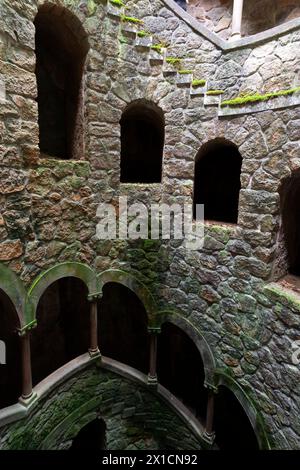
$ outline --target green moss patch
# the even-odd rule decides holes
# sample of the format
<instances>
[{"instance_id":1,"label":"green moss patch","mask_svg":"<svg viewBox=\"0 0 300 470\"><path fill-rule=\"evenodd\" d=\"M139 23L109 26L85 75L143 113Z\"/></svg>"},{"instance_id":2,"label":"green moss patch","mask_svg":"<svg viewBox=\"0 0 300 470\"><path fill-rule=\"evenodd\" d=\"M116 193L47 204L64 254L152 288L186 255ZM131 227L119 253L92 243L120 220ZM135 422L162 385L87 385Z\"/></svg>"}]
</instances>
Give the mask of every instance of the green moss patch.
<instances>
[{"instance_id":1,"label":"green moss patch","mask_svg":"<svg viewBox=\"0 0 300 470\"><path fill-rule=\"evenodd\" d=\"M204 87L206 84L206 80L202 79L194 79L192 82L192 86L195 87Z\"/></svg>"},{"instance_id":2,"label":"green moss patch","mask_svg":"<svg viewBox=\"0 0 300 470\"><path fill-rule=\"evenodd\" d=\"M137 33L138 37L142 38L151 36L151 33L147 31L143 30L142 30Z\"/></svg>"},{"instance_id":3,"label":"green moss patch","mask_svg":"<svg viewBox=\"0 0 300 470\"><path fill-rule=\"evenodd\" d=\"M151 50L152 49L159 53L162 53L162 50L165 46L162 44L155 44L151 46Z\"/></svg>"},{"instance_id":4,"label":"green moss patch","mask_svg":"<svg viewBox=\"0 0 300 470\"><path fill-rule=\"evenodd\" d=\"M118 7L122 7L126 5L125 4L122 0L109 0L109 2L113 5Z\"/></svg>"},{"instance_id":5,"label":"green moss patch","mask_svg":"<svg viewBox=\"0 0 300 470\"><path fill-rule=\"evenodd\" d=\"M241 96L234 99L228 100L226 100L221 103L221 107L230 106L239 106L244 105L249 103L253 103L267 101L274 98L282 96L286 96L291 95L300 91L300 87L296 87L288 90L281 90L277 92L270 93L264 94L263 95L258 93L251 95Z\"/></svg>"},{"instance_id":6,"label":"green moss patch","mask_svg":"<svg viewBox=\"0 0 300 470\"><path fill-rule=\"evenodd\" d=\"M183 69L181 70L179 70L178 73L183 75L188 74L192 74L193 72L193 70L189 70Z\"/></svg>"},{"instance_id":7,"label":"green moss patch","mask_svg":"<svg viewBox=\"0 0 300 470\"><path fill-rule=\"evenodd\" d=\"M208 90L206 94L209 96L217 96L222 94L225 92L222 90Z\"/></svg>"},{"instance_id":8,"label":"green moss patch","mask_svg":"<svg viewBox=\"0 0 300 470\"><path fill-rule=\"evenodd\" d=\"M143 21L140 19L133 17L127 16L123 14L121 16L121 20L124 22L128 22L134 24L143 24Z\"/></svg>"},{"instance_id":9,"label":"green moss patch","mask_svg":"<svg viewBox=\"0 0 300 470\"><path fill-rule=\"evenodd\" d=\"M181 59L177 57L167 57L166 60L167 63L173 65L180 65L181 61Z\"/></svg>"}]
</instances>

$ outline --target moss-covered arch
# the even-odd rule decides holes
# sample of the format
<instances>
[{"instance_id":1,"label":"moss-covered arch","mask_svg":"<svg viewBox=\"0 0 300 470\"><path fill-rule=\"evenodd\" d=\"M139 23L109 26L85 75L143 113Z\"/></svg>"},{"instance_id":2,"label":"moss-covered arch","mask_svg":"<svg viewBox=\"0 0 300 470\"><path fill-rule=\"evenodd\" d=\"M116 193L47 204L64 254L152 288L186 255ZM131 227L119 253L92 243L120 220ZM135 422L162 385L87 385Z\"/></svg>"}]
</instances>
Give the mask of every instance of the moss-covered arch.
<instances>
[{"instance_id":1,"label":"moss-covered arch","mask_svg":"<svg viewBox=\"0 0 300 470\"><path fill-rule=\"evenodd\" d=\"M254 402L244 389L241 386L237 381L225 372L220 370L216 370L215 374L215 378L217 387L223 386L229 389L234 395L242 407L247 416L255 434L258 442L259 448L262 450L271 450L271 445L269 441L262 416L258 410Z\"/></svg>"},{"instance_id":2,"label":"moss-covered arch","mask_svg":"<svg viewBox=\"0 0 300 470\"><path fill-rule=\"evenodd\" d=\"M166 323L170 323L176 326L186 333L193 342L197 348L201 356L203 363L204 367L205 379L205 385L209 387L215 387L215 375L216 363L211 349L209 345L201 331L194 326L190 321L182 316L178 312L171 310L157 312L157 321L160 327Z\"/></svg>"},{"instance_id":3,"label":"moss-covered arch","mask_svg":"<svg viewBox=\"0 0 300 470\"><path fill-rule=\"evenodd\" d=\"M18 277L11 269L4 265L0 263L0 289L8 296L14 307L18 316L21 329L26 324L24 310L25 312L25 307L26 291L24 286L22 282Z\"/></svg>"},{"instance_id":4,"label":"moss-covered arch","mask_svg":"<svg viewBox=\"0 0 300 470\"><path fill-rule=\"evenodd\" d=\"M91 268L84 264L76 262L66 262L57 265L40 274L34 281L28 291L25 310L26 322L30 323L36 320L36 312L39 301L42 295L49 286L60 279L67 277L74 277L80 279L87 287L89 296L98 295L101 292L100 285L95 272Z\"/></svg>"},{"instance_id":5,"label":"moss-covered arch","mask_svg":"<svg viewBox=\"0 0 300 470\"><path fill-rule=\"evenodd\" d=\"M139 299L143 304L147 313L148 317L148 324L150 328L156 326L155 320L156 304L152 295L146 286L145 286L131 274L121 270L116 270L112 269L103 272L98 275L98 279L102 290L104 285L108 283L118 283L126 287L136 294Z\"/></svg>"}]
</instances>

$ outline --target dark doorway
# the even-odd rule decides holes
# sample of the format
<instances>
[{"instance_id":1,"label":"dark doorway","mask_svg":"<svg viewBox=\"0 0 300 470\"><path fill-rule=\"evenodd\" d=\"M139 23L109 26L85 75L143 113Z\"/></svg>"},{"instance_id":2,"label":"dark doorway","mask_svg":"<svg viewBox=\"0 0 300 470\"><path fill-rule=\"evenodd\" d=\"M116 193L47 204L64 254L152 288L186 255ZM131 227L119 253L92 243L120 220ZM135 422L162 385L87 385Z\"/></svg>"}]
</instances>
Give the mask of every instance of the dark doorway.
<instances>
[{"instance_id":1,"label":"dark doorway","mask_svg":"<svg viewBox=\"0 0 300 470\"><path fill-rule=\"evenodd\" d=\"M242 159L237 147L232 143L224 139L219 138L209 142L202 147L197 155L195 163L194 198L194 218L196 218L196 204L204 204L204 212L205 220L209 220L236 224L238 219L238 212L239 194L241 186L240 179Z\"/></svg>"},{"instance_id":2,"label":"dark doorway","mask_svg":"<svg viewBox=\"0 0 300 470\"><path fill-rule=\"evenodd\" d=\"M104 286L102 299L99 303L99 346L103 355L109 357L139 370L144 373L148 373L149 365L149 342L147 326L147 314L143 304L133 291L120 284L114 283L109 283Z\"/></svg>"},{"instance_id":3,"label":"dark doorway","mask_svg":"<svg viewBox=\"0 0 300 470\"><path fill-rule=\"evenodd\" d=\"M297 276L300 276L300 172L296 171L293 175L285 180L282 185L280 193L281 197L282 224L288 257L289 272Z\"/></svg>"},{"instance_id":4,"label":"dark doorway","mask_svg":"<svg viewBox=\"0 0 300 470\"><path fill-rule=\"evenodd\" d=\"M121 129L121 182L126 183L160 183L162 175L162 164L164 141L164 118L162 110L154 104L145 100L137 100L129 105L124 112L120 121Z\"/></svg>"},{"instance_id":5,"label":"dark doorway","mask_svg":"<svg viewBox=\"0 0 300 470\"><path fill-rule=\"evenodd\" d=\"M40 8L35 20L36 34L36 71L38 94L39 128L40 134L40 151L48 156L64 159L74 158L83 151L82 144L82 121L83 117L82 102L82 78L85 59L88 50L88 46L82 26L77 18L64 8L47 4Z\"/></svg>"},{"instance_id":6,"label":"dark doorway","mask_svg":"<svg viewBox=\"0 0 300 470\"><path fill-rule=\"evenodd\" d=\"M106 425L104 420L97 418L81 429L77 436L74 439L70 450L75 451L92 451L96 452L106 449Z\"/></svg>"},{"instance_id":7,"label":"dark doorway","mask_svg":"<svg viewBox=\"0 0 300 470\"><path fill-rule=\"evenodd\" d=\"M222 450L231 450L235 449L244 450L258 450L259 448L256 436L247 415L239 402L233 393L227 388L223 386L220 386L215 398L215 411L214 428L216 436L216 445Z\"/></svg>"},{"instance_id":8,"label":"dark doorway","mask_svg":"<svg viewBox=\"0 0 300 470\"><path fill-rule=\"evenodd\" d=\"M65 364L80 355L88 352L90 341L90 304L88 301L88 291L86 286L80 279L70 277L58 280L48 287L42 296L38 305L37 312L37 328L33 330L31 344L33 381L34 385Z\"/></svg>"},{"instance_id":9,"label":"dark doorway","mask_svg":"<svg viewBox=\"0 0 300 470\"><path fill-rule=\"evenodd\" d=\"M22 379L21 356L20 338L19 338L17 330L20 326L18 316L11 301L5 293L0 288L0 339L5 345L5 349L6 355L5 360L6 364L0 364L0 409L16 403L21 395Z\"/></svg>"},{"instance_id":10,"label":"dark doorway","mask_svg":"<svg viewBox=\"0 0 300 470\"><path fill-rule=\"evenodd\" d=\"M170 323L167 323L162 326L162 331L158 338L158 381L185 404L203 423L205 421L207 404L207 391L204 387L205 376L203 363L199 352L196 346L186 333L176 326Z\"/></svg>"}]
</instances>

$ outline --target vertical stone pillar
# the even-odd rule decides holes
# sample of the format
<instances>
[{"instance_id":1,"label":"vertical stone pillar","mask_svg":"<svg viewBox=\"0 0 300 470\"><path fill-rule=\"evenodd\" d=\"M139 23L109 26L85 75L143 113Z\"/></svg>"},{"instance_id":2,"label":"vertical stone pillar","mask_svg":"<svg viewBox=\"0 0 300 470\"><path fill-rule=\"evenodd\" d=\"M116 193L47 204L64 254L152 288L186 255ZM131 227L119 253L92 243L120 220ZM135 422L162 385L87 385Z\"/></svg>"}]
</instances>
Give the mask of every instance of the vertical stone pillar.
<instances>
[{"instance_id":1,"label":"vertical stone pillar","mask_svg":"<svg viewBox=\"0 0 300 470\"><path fill-rule=\"evenodd\" d=\"M242 21L243 9L243 0L234 0L233 6L232 27L231 37L230 39L231 41L236 40L241 38Z\"/></svg>"},{"instance_id":2,"label":"vertical stone pillar","mask_svg":"<svg viewBox=\"0 0 300 470\"><path fill-rule=\"evenodd\" d=\"M213 444L215 438L215 434L213 430L214 415L215 397L216 389L213 387L207 385L208 393L208 394L206 421L204 436L203 437L205 441L211 445Z\"/></svg>"},{"instance_id":3,"label":"vertical stone pillar","mask_svg":"<svg viewBox=\"0 0 300 470\"><path fill-rule=\"evenodd\" d=\"M148 384L150 385L154 385L156 386L158 382L157 379L157 343L158 335L161 331L162 330L158 327L149 327L148 330L150 337L150 361L148 379Z\"/></svg>"},{"instance_id":4,"label":"vertical stone pillar","mask_svg":"<svg viewBox=\"0 0 300 470\"><path fill-rule=\"evenodd\" d=\"M101 355L98 345L98 300L102 298L102 293L93 294L88 296L90 304L90 342L89 353L91 357L100 357Z\"/></svg>"},{"instance_id":5,"label":"vertical stone pillar","mask_svg":"<svg viewBox=\"0 0 300 470\"><path fill-rule=\"evenodd\" d=\"M30 330L36 326L36 321L35 321L18 330L21 342L21 351L22 373L22 395L18 402L22 403L24 406L28 406L37 396L33 393L32 384L32 373L31 360L30 337Z\"/></svg>"}]
</instances>

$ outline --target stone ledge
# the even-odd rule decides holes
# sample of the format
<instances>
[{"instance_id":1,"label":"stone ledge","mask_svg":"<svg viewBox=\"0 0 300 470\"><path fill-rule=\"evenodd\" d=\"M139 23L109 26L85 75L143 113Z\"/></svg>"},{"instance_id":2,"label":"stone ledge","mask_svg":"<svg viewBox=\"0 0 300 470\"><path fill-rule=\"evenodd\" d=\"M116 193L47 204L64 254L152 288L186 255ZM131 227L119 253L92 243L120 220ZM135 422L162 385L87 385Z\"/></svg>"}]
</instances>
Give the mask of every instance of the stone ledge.
<instances>
[{"instance_id":1,"label":"stone ledge","mask_svg":"<svg viewBox=\"0 0 300 470\"><path fill-rule=\"evenodd\" d=\"M266 111L271 110L276 110L299 106L300 104L300 97L299 93L294 95L277 97L261 102L255 102L245 105L229 106L223 107L219 107L218 114L219 117L235 116L248 114L252 114Z\"/></svg>"},{"instance_id":2,"label":"stone ledge","mask_svg":"<svg viewBox=\"0 0 300 470\"><path fill-rule=\"evenodd\" d=\"M300 313L300 293L299 295L291 289L283 286L278 282L273 282L264 286L264 294L275 302L279 302L283 305L290 308L295 312L295 311Z\"/></svg>"}]
</instances>

